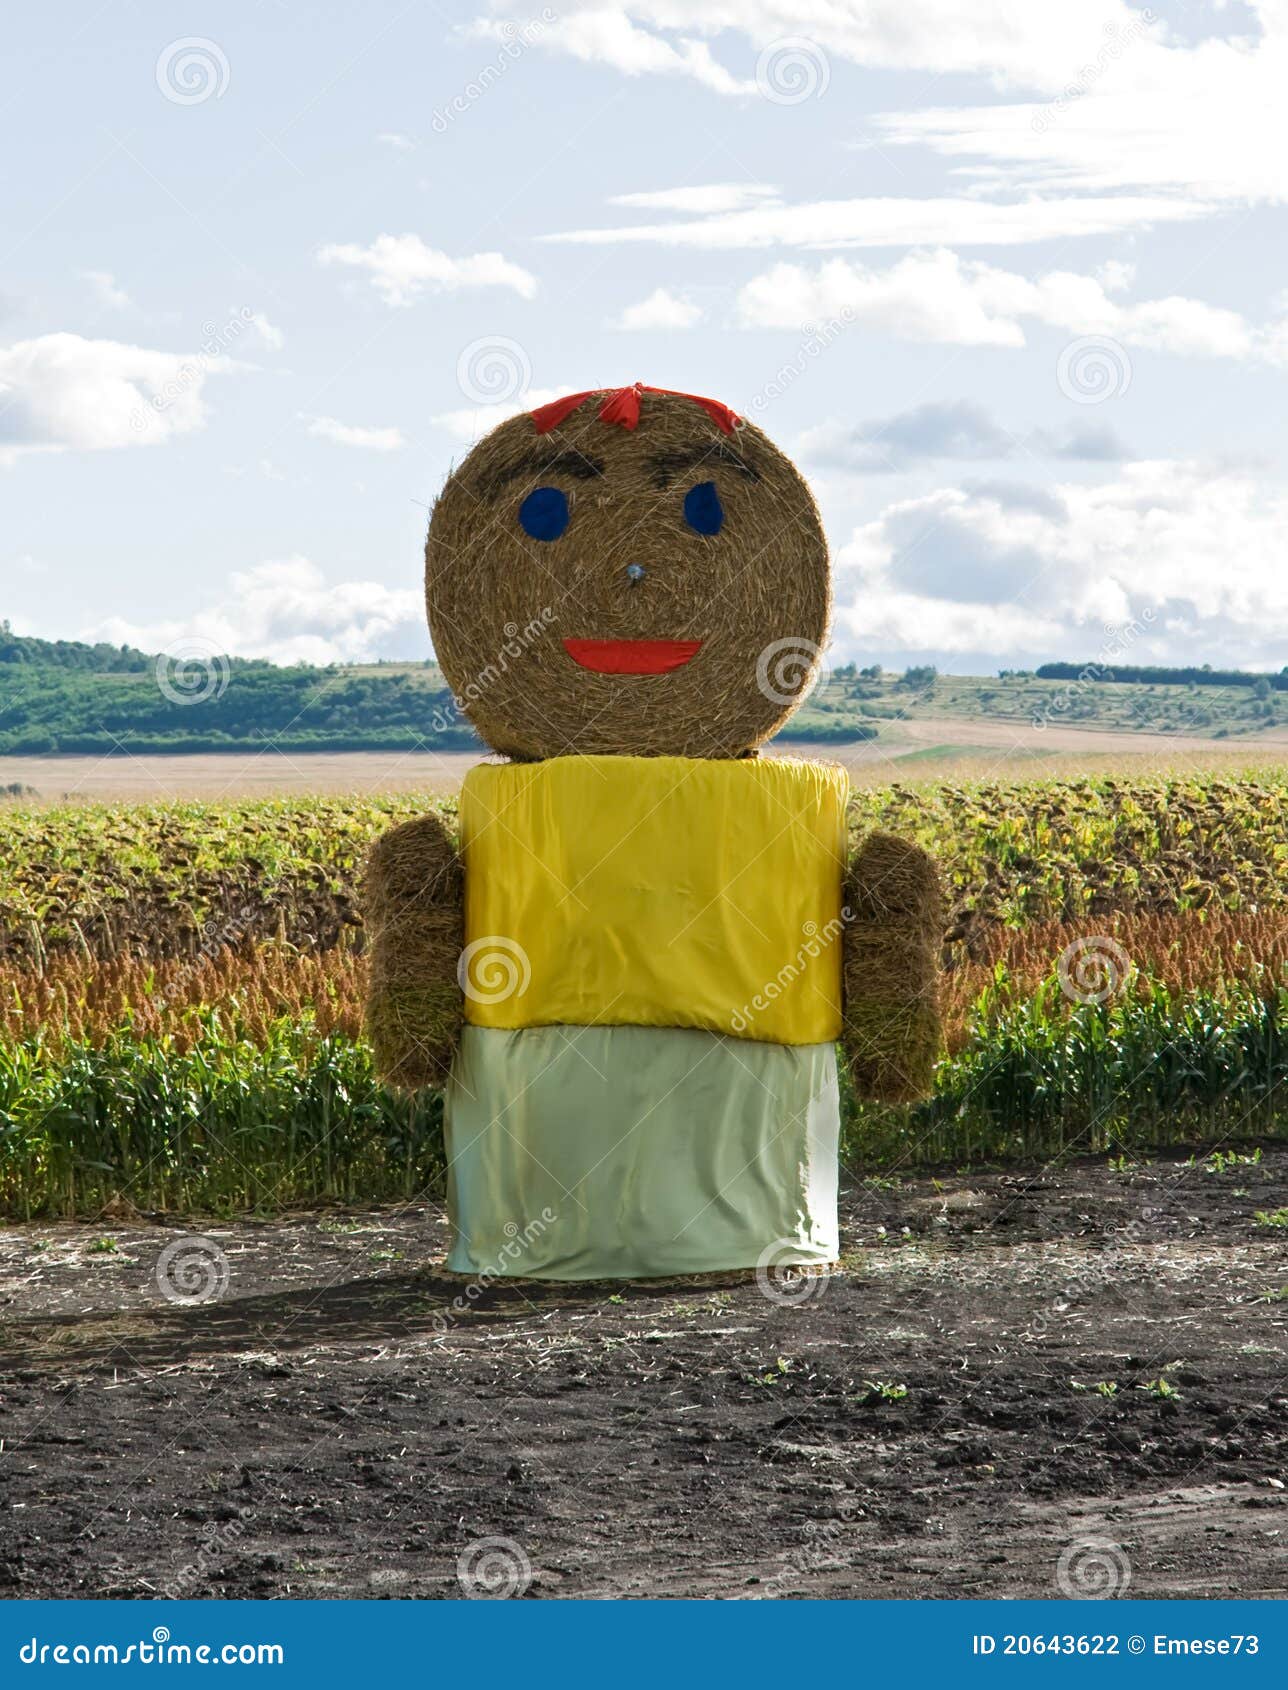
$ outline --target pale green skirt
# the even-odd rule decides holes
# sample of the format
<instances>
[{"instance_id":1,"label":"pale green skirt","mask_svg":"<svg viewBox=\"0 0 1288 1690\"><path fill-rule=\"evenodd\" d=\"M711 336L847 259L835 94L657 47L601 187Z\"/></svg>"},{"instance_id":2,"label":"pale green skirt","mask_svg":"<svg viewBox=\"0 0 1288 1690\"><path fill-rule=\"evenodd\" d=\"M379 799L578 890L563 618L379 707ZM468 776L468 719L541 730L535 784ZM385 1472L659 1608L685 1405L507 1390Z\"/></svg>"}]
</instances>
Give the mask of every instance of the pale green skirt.
<instances>
[{"instance_id":1,"label":"pale green skirt","mask_svg":"<svg viewBox=\"0 0 1288 1690\"><path fill-rule=\"evenodd\" d=\"M449 1213L453 1230L448 1269L480 1277L636 1278L833 1261L837 1254L837 1164L839 1105L834 1045L782 1046L693 1030L624 1026L547 1026L513 1031L465 1027L446 1096Z\"/></svg>"}]
</instances>

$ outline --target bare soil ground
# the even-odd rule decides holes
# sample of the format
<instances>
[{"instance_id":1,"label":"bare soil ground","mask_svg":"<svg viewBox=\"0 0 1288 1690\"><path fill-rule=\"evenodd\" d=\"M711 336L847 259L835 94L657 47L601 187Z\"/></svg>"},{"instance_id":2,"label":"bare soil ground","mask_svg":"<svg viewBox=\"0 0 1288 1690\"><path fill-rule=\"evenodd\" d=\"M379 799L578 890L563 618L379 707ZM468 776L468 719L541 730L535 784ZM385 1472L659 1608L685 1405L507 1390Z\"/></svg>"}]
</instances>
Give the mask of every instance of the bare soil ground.
<instances>
[{"instance_id":1,"label":"bare soil ground","mask_svg":"<svg viewBox=\"0 0 1288 1690\"><path fill-rule=\"evenodd\" d=\"M41 802L163 802L176 799L198 799L209 802L290 795L369 794L455 791L479 757L473 753L392 752L288 753L265 750L254 753L87 756L0 756L0 787L15 782L34 789Z\"/></svg>"},{"instance_id":2,"label":"bare soil ground","mask_svg":"<svg viewBox=\"0 0 1288 1690\"><path fill-rule=\"evenodd\" d=\"M762 1286L746 1276L662 1285L493 1285L452 1313L465 1283L440 1271L445 1225L433 1208L301 1216L269 1222L103 1222L12 1227L0 1232L0 1596L458 1596L458 1558L481 1538L504 1538L503 1566L531 1567L528 1597L1046 1596L1108 1589L1140 1596L1282 1597L1288 1585L1288 1232L1264 1221L1288 1205L1288 1147L1217 1171L1171 1159L1117 1172L1102 1163L861 1183L844 1198L844 1261L833 1275ZM165 1244L200 1229L227 1255L228 1285L211 1302L176 1305L158 1292L156 1261Z\"/></svg>"},{"instance_id":3,"label":"bare soil ground","mask_svg":"<svg viewBox=\"0 0 1288 1690\"><path fill-rule=\"evenodd\" d=\"M777 740L769 754L842 763L861 785L951 777L962 779L1033 778L1083 773L1239 770L1281 763L1288 751L1288 730L1273 730L1244 739L1236 746L1200 737L1055 726L1045 729L982 718L920 717L883 728L881 740L850 745ZM283 753L266 750L250 754L0 757L0 788L14 782L34 790L40 803L86 802L125 803L197 799L209 802L277 796L455 792L480 755L470 752Z\"/></svg>"}]
</instances>

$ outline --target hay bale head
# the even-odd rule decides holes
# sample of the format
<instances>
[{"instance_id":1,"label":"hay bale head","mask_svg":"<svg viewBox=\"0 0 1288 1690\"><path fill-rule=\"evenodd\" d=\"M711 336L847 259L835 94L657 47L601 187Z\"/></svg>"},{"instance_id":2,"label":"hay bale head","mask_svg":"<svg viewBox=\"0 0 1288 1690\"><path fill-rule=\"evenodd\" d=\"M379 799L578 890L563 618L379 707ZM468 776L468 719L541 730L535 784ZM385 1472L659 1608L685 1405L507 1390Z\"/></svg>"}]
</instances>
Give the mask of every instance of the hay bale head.
<instances>
[{"instance_id":1,"label":"hay bale head","mask_svg":"<svg viewBox=\"0 0 1288 1690\"><path fill-rule=\"evenodd\" d=\"M483 739L505 755L532 760L577 753L734 757L747 753L780 728L807 689L827 634L830 606L826 544L816 506L800 473L761 431L713 401L638 387L575 396L506 421L476 446L449 479L432 513L426 552L426 600L435 651L450 686Z\"/></svg>"}]
</instances>

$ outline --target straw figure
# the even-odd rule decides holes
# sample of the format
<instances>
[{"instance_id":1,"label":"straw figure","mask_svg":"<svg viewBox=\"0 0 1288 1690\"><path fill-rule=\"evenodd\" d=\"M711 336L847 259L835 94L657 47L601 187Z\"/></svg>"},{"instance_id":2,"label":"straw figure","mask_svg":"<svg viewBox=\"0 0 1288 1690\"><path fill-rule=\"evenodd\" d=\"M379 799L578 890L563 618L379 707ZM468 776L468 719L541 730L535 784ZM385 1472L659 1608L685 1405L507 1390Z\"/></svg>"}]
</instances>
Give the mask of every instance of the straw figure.
<instances>
[{"instance_id":1,"label":"straw figure","mask_svg":"<svg viewBox=\"0 0 1288 1690\"><path fill-rule=\"evenodd\" d=\"M431 517L426 553L426 607L436 655L460 707L497 757L472 768L461 791L459 840L432 814L391 829L372 851L364 901L372 964L367 1024L381 1075L399 1088L444 1086L453 1271L565 1279L639 1277L827 1263L837 1256L838 1040L860 1098L904 1102L926 1092L941 1042L936 976L944 922L936 867L915 844L872 833L847 862L847 777L840 767L758 754L811 688L829 628L830 594L827 545L809 487L763 432L716 401L640 386L574 395L499 424L449 477Z\"/></svg>"}]
</instances>

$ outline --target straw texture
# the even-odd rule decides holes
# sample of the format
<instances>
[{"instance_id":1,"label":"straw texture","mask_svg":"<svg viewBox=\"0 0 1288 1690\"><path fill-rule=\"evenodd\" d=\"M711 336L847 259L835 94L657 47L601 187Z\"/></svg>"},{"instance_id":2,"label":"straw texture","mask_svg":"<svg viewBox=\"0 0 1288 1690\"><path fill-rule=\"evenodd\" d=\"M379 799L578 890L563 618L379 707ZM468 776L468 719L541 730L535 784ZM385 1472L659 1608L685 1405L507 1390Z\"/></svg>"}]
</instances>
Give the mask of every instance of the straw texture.
<instances>
[{"instance_id":1,"label":"straw texture","mask_svg":"<svg viewBox=\"0 0 1288 1690\"><path fill-rule=\"evenodd\" d=\"M577 753L734 757L746 754L782 726L806 689L827 634L830 606L826 542L814 500L798 471L758 428L745 422L727 434L698 402L686 397L641 390L635 427L602 421L603 395L590 395L556 427L540 433L530 414L508 419L482 440L451 475L433 511L426 549L426 603L435 650L449 684L482 738L497 751L524 761ZM577 665L563 640L701 641L697 655L667 674L599 673ZM520 525L519 508L537 488L555 488L567 498L568 525L555 539L536 540ZM723 520L718 532L699 532L685 517L685 495L708 481L715 484Z\"/></svg>"},{"instance_id":2,"label":"straw texture","mask_svg":"<svg viewBox=\"0 0 1288 1690\"><path fill-rule=\"evenodd\" d=\"M379 1075L387 1084L405 1089L444 1085L458 1041L463 1017L463 996L456 976L463 943L463 874L455 845L437 816L425 815L390 830L375 845L369 857L362 902L371 960L365 1024Z\"/></svg>"},{"instance_id":3,"label":"straw texture","mask_svg":"<svg viewBox=\"0 0 1288 1690\"><path fill-rule=\"evenodd\" d=\"M889 1103L913 1101L930 1091L943 1037L938 992L939 963L944 931L944 900L936 864L919 846L876 831L866 839L852 861L846 877L844 903L849 912L843 940L843 1047L854 1088L860 1098Z\"/></svg>"}]
</instances>

